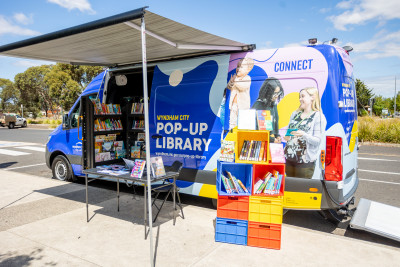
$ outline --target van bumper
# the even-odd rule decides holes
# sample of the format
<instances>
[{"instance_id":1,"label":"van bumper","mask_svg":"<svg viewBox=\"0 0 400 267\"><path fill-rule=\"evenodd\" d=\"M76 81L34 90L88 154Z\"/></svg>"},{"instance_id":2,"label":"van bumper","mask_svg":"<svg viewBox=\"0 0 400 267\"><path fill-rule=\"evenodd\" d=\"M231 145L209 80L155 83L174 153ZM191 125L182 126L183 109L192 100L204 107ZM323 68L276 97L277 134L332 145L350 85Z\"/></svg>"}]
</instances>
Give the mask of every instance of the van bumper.
<instances>
[{"instance_id":1,"label":"van bumper","mask_svg":"<svg viewBox=\"0 0 400 267\"><path fill-rule=\"evenodd\" d=\"M345 196L343 196L343 190L337 188L337 182L329 181L325 181L314 179L307 179L291 177L285 177L285 188L284 203L283 205L285 209L313 210L337 209L345 205L349 201L350 201L356 190Z\"/></svg>"},{"instance_id":2,"label":"van bumper","mask_svg":"<svg viewBox=\"0 0 400 267\"><path fill-rule=\"evenodd\" d=\"M46 164L49 169L51 169L50 161L50 157L51 155L48 149L47 145L46 144L45 154L45 158Z\"/></svg>"}]
</instances>

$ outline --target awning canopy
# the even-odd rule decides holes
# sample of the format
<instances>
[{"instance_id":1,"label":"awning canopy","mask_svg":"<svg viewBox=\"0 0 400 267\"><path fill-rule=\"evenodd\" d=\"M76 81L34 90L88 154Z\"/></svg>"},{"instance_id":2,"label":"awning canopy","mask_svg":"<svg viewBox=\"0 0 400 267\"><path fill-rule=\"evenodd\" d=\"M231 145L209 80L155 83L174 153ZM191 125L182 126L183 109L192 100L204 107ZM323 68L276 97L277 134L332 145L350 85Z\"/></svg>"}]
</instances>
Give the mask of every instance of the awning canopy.
<instances>
[{"instance_id":1,"label":"awning canopy","mask_svg":"<svg viewBox=\"0 0 400 267\"><path fill-rule=\"evenodd\" d=\"M146 26L146 32L147 62L176 58L187 57L193 55L202 55L225 51L248 51L253 49L255 45L249 45L227 39L195 29L140 8L114 16L51 33L6 45L0 47L0 54L9 56L76 64L112 66L141 63L142 59L141 38L141 19L144 15Z\"/></svg>"}]
</instances>

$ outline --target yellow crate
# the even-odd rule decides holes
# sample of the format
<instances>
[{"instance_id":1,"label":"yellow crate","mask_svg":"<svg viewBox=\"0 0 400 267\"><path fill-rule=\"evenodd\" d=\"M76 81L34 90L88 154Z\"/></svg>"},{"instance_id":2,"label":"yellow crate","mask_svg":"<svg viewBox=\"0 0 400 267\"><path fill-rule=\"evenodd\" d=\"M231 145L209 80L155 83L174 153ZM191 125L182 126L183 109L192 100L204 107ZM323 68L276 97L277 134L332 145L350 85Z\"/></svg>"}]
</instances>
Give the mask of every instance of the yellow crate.
<instances>
[{"instance_id":1,"label":"yellow crate","mask_svg":"<svg viewBox=\"0 0 400 267\"><path fill-rule=\"evenodd\" d=\"M278 224L282 224L283 212L283 196L270 197L254 196L249 196L249 221Z\"/></svg>"},{"instance_id":2,"label":"yellow crate","mask_svg":"<svg viewBox=\"0 0 400 267\"><path fill-rule=\"evenodd\" d=\"M269 145L269 131L253 130L238 130L237 132L237 136L235 146L235 162L238 163L261 164L268 164L270 160ZM239 159L240 153L242 149L243 143L246 140L261 141L265 141L268 143L267 146L268 149L267 154L267 161L264 162L260 161L253 161L241 160Z\"/></svg>"}]
</instances>

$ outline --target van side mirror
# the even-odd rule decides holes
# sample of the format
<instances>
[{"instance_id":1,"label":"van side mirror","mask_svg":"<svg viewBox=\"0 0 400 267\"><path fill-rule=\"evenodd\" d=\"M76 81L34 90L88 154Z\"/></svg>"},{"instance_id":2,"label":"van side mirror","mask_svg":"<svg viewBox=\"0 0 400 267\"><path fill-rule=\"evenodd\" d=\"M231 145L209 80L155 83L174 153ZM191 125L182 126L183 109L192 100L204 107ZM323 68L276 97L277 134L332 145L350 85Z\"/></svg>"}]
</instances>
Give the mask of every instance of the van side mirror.
<instances>
[{"instance_id":1,"label":"van side mirror","mask_svg":"<svg viewBox=\"0 0 400 267\"><path fill-rule=\"evenodd\" d=\"M64 114L62 118L62 128L64 129L69 128L68 121L68 114Z\"/></svg>"}]
</instances>

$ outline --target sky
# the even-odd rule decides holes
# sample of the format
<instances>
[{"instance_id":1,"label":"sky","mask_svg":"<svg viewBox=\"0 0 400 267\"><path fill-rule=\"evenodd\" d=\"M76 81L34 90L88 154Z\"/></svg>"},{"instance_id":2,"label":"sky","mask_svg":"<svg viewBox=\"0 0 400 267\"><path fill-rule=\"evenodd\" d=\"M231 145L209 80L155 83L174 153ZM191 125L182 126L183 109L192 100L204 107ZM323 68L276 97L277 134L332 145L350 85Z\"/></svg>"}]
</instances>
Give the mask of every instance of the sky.
<instances>
[{"instance_id":1,"label":"sky","mask_svg":"<svg viewBox=\"0 0 400 267\"><path fill-rule=\"evenodd\" d=\"M148 5L148 10L168 18L198 29L233 40L250 44L256 44L257 49L264 49L307 45L309 38L317 38L319 44L337 37L339 46L351 45L354 50L350 53L354 67L354 77L363 81L377 96L394 97L396 75L398 80L397 93L400 89L400 0L355 0L335 1L331 0L273 1L250 0L242 1L235 0L227 1L223 0L217 1L204 0L200 1L176 0L149 0L145 1L131 0L14 0L12 1L0 1L0 46L111 16ZM16 74L24 72L28 67L55 63L50 62L0 56L0 77L13 81Z\"/></svg>"}]
</instances>

